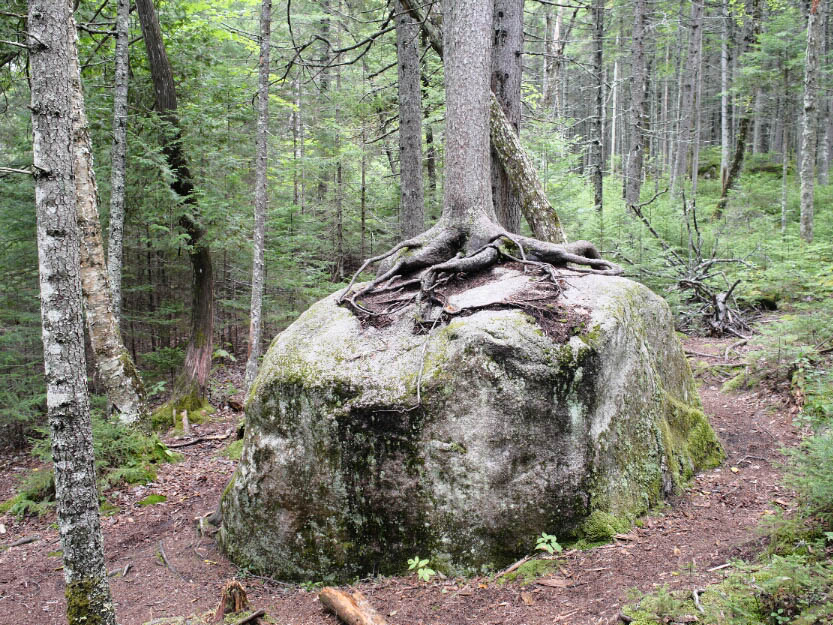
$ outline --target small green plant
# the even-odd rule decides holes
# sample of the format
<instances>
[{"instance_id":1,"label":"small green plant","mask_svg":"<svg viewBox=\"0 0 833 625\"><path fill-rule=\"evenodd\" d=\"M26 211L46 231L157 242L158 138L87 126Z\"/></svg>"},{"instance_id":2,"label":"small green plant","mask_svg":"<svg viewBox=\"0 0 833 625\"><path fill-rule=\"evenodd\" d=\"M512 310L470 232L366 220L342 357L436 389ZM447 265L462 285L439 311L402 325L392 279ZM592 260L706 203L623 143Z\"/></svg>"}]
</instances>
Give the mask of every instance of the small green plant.
<instances>
[{"instance_id":1,"label":"small green plant","mask_svg":"<svg viewBox=\"0 0 833 625\"><path fill-rule=\"evenodd\" d=\"M418 555L413 558L408 560L409 570L415 571L420 580L427 582L436 574L436 571L428 567L429 559L421 559Z\"/></svg>"},{"instance_id":2,"label":"small green plant","mask_svg":"<svg viewBox=\"0 0 833 625\"><path fill-rule=\"evenodd\" d=\"M542 532L541 536L537 537L535 549L544 551L551 555L557 552L562 552L562 546L557 541L557 536Z\"/></svg>"}]
</instances>

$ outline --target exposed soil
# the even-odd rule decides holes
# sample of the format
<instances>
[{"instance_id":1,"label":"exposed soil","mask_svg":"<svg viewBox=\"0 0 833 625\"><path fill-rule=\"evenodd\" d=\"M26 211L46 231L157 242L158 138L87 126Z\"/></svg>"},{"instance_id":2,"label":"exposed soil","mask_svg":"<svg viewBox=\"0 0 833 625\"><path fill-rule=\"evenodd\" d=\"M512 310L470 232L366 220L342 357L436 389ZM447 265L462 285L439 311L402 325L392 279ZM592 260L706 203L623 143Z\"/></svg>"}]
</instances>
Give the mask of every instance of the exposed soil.
<instances>
[{"instance_id":1,"label":"exposed soil","mask_svg":"<svg viewBox=\"0 0 833 625\"><path fill-rule=\"evenodd\" d=\"M730 559L750 557L759 550L764 540L756 530L761 518L792 505L792 494L780 485L779 448L796 444L800 433L792 426L790 398L759 389L722 394L715 369L707 369L700 379L703 404L729 456L722 467L697 476L685 493L643 520L643 525L611 544L585 552L569 551L560 556L561 573L524 587L517 582L500 586L488 577L422 582L415 577L372 579L357 585L392 625L533 624L593 624L614 622L630 588L646 590L666 583L670 588L698 588L727 574ZM223 584L238 572L218 551L212 539L196 535L193 519L212 510L235 465L218 453L235 438L233 432L227 440L209 440L177 450L186 455L183 462L162 467L155 484L111 490L106 497L121 511L102 520L108 566L119 620L124 625L137 625L162 616L198 614L216 608ZM0 516L0 545L9 545L26 536L39 535L39 540L0 552L0 625L64 624L63 575L53 517L22 519ZM282 625L335 624L337 619L323 610L314 591L240 575L254 609L264 608L273 621ZM0 496L9 497L21 472L33 464L24 454L0 455ZM719 364L732 340L690 339L685 343L692 359ZM226 408L210 423L195 427L200 435L224 433L235 427L239 416ZM168 496L165 503L140 508L136 503L152 492ZM170 565L162 563L161 546Z\"/></svg>"}]
</instances>

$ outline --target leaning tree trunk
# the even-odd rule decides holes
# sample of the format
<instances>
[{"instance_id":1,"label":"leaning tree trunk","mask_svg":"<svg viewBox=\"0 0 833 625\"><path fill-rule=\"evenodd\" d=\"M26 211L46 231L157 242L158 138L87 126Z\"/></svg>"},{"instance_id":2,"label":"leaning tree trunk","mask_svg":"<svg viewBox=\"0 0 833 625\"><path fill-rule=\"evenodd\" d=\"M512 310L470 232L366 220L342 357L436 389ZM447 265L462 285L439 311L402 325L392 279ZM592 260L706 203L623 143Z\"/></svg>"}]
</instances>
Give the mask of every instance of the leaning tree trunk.
<instances>
[{"instance_id":1,"label":"leaning tree trunk","mask_svg":"<svg viewBox=\"0 0 833 625\"><path fill-rule=\"evenodd\" d=\"M121 299L123 237L125 213L125 193L127 110L129 55L128 45L129 29L129 0L117 0L117 10L114 64L113 142L111 161L111 186L108 246L108 272L113 312L116 324L120 324L121 314Z\"/></svg>"},{"instance_id":2,"label":"leaning tree trunk","mask_svg":"<svg viewBox=\"0 0 833 625\"><path fill-rule=\"evenodd\" d=\"M35 187L43 347L47 394L47 408L52 440L58 521L63 556L68 625L94 624L115 625L116 620L106 573L99 516L84 353L80 271L79 233L77 228L73 173L72 80L77 69L71 62L70 46L74 46L75 26L68 3L30 0L28 16L32 116L34 143Z\"/></svg>"},{"instance_id":3,"label":"leaning tree trunk","mask_svg":"<svg viewBox=\"0 0 833 625\"><path fill-rule=\"evenodd\" d=\"M819 0L813 0L808 18L805 64L803 110L801 144L801 160L799 169L800 185L800 235L807 242L813 242L815 162L817 142L816 137L817 125L818 72L822 17L819 11Z\"/></svg>"},{"instance_id":4,"label":"leaning tree trunk","mask_svg":"<svg viewBox=\"0 0 833 625\"><path fill-rule=\"evenodd\" d=\"M252 285L250 313L249 350L245 374L246 390L250 389L257 372L262 340L262 306L265 272L265 243L266 213L268 204L267 183L267 150L269 111L268 102L269 96L271 0L262 0L260 24L260 48L258 85L255 190Z\"/></svg>"},{"instance_id":5,"label":"leaning tree trunk","mask_svg":"<svg viewBox=\"0 0 833 625\"><path fill-rule=\"evenodd\" d=\"M750 128L752 124L751 115L753 110L747 105L738 123L735 151L728 173L723 183L720 197L713 214L713 219L720 219L728 203L729 194L740 174L741 170ZM761 13L760 0L751 0L751 14L744 38L744 51L750 51L757 42L760 31Z\"/></svg>"},{"instance_id":6,"label":"leaning tree trunk","mask_svg":"<svg viewBox=\"0 0 833 625\"><path fill-rule=\"evenodd\" d=\"M515 133L519 135L521 119L521 88L523 37L523 0L494 0L493 11L493 32L491 62L491 90L497 99ZM509 179L508 173L502 163L496 149L492 146L490 167L491 171L492 199L498 222L510 232L519 233L521 215L519 198Z\"/></svg>"},{"instance_id":7,"label":"leaning tree trunk","mask_svg":"<svg viewBox=\"0 0 833 625\"><path fill-rule=\"evenodd\" d=\"M415 236L425 229L424 206L424 191L422 171L422 96L420 82L420 58L418 44L419 26L397 0L395 4L398 72L400 175L400 230L401 240Z\"/></svg>"},{"instance_id":8,"label":"leaning tree trunk","mask_svg":"<svg viewBox=\"0 0 833 625\"><path fill-rule=\"evenodd\" d=\"M540 240L556 243L565 243L566 239L557 214L549 202L533 164L525 152L516 133L503 111L494 94L490 94L490 118L491 138L504 169L508 172L510 181L521 202L521 210L535 237ZM416 4L411 0L400 0L402 5L420 25L431 46L442 59L443 55L443 35L432 23L421 14ZM513 170L521 175L512 174Z\"/></svg>"},{"instance_id":9,"label":"leaning tree trunk","mask_svg":"<svg viewBox=\"0 0 833 625\"><path fill-rule=\"evenodd\" d=\"M135 0L150 66L157 110L174 132L162 134L163 150L173 175L171 187L176 194L183 199L184 207L192 212L183 214L178 221L189 238L191 249L189 255L192 267L192 302L190 336L186 351L183 371L177 379L171 402L178 409L197 410L203 407L213 348L213 274L209 246L204 240L205 230L199 222L199 212L190 173L182 146L180 125L177 115L177 100L171 67L165 48L157 16L152 0Z\"/></svg>"},{"instance_id":10,"label":"leaning tree trunk","mask_svg":"<svg viewBox=\"0 0 833 625\"><path fill-rule=\"evenodd\" d=\"M93 166L92 149L85 109L77 50L77 36L73 27L68 49L70 68L70 89L72 100L72 141L77 217L81 237L80 256L80 272L86 321L94 355L96 372L121 422L149 427L144 385L122 340L111 297L98 211L98 192Z\"/></svg>"}]
</instances>

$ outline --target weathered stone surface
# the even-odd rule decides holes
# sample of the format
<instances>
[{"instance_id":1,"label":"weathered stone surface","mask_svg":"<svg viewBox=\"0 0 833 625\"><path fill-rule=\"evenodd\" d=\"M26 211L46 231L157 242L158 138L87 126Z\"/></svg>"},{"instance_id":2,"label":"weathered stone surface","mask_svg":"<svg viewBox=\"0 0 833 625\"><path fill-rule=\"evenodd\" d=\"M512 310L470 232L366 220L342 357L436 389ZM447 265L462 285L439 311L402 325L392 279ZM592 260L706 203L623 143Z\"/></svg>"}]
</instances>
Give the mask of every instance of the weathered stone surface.
<instances>
[{"instance_id":1,"label":"weathered stone surface","mask_svg":"<svg viewBox=\"0 0 833 625\"><path fill-rule=\"evenodd\" d=\"M427 335L413 333L415 309L383 328L366 327L332 296L316 304L273 341L250 395L243 457L223 500L222 545L238 564L285 579L345 579L369 572L398 573L415 554L455 569L500 566L531 550L539 533L577 534L595 509L621 519L632 518L678 488L698 469L719 463L723 452L704 415L666 303L642 285L622 278L568 274L561 299L534 303L563 314L570 340L559 342L549 338L532 316L518 309L497 309L484 290L455 297L456 305L490 305L437 326ZM517 272L499 267L493 270L495 292L504 291L516 302L524 298Z\"/></svg>"}]
</instances>

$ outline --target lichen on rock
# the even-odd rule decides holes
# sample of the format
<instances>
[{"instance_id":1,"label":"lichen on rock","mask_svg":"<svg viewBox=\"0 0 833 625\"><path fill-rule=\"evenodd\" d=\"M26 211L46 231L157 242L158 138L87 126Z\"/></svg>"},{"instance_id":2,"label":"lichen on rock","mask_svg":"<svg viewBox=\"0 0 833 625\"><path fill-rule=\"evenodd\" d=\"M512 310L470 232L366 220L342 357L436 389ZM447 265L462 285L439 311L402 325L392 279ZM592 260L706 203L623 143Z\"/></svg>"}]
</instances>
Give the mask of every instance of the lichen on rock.
<instances>
[{"instance_id":1,"label":"lichen on rock","mask_svg":"<svg viewBox=\"0 0 833 625\"><path fill-rule=\"evenodd\" d=\"M495 291L512 286L510 299L488 300L485 290L455 301L479 302L465 313L414 329L415 307L403 310L383 328L365 324L331 296L313 306L273 341L248 399L244 449L235 477L222 499L221 545L238 564L284 579L346 579L372 572L399 573L414 553L431 554L457 570L499 567L532 550L535 536L544 530L578 537L595 510L615 519L632 519L680 488L694 471L717 464L723 452L703 413L689 368L674 331L668 305L644 286L622 278L564 273L561 297L540 304L560 313L547 315L549 328L523 309L500 303L523 300L525 291L537 289L532 276L497 266L488 271Z\"/></svg>"}]
</instances>

